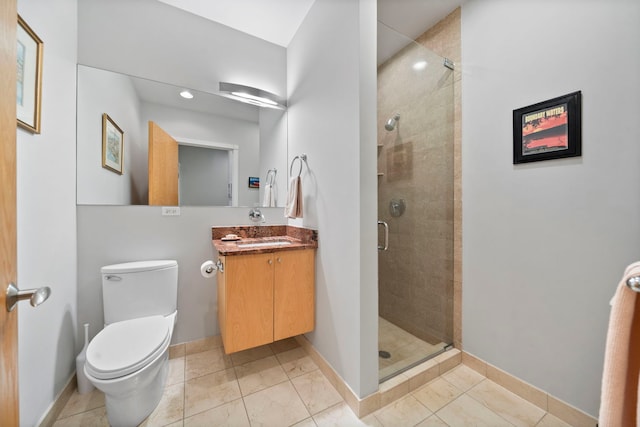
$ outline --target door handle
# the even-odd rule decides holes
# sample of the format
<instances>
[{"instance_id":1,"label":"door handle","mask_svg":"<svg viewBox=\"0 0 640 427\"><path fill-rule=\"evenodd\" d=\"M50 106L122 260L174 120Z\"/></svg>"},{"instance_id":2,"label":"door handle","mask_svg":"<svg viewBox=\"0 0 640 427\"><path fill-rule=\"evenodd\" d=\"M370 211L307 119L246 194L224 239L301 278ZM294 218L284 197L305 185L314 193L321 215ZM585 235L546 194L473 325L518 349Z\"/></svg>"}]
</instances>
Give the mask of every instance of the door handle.
<instances>
[{"instance_id":1,"label":"door handle","mask_svg":"<svg viewBox=\"0 0 640 427\"><path fill-rule=\"evenodd\" d=\"M377 222L378 226L382 225L384 228L385 233L384 236L384 245L378 245L378 250L384 251L388 250L389 236L389 228L388 224L384 221L379 221Z\"/></svg>"},{"instance_id":2,"label":"door handle","mask_svg":"<svg viewBox=\"0 0 640 427\"><path fill-rule=\"evenodd\" d=\"M35 289L19 290L14 283L10 283L7 288L6 293L6 308L9 312L13 310L18 301L29 299L32 306L37 307L48 299L51 293L51 289L48 287L43 287Z\"/></svg>"}]
</instances>

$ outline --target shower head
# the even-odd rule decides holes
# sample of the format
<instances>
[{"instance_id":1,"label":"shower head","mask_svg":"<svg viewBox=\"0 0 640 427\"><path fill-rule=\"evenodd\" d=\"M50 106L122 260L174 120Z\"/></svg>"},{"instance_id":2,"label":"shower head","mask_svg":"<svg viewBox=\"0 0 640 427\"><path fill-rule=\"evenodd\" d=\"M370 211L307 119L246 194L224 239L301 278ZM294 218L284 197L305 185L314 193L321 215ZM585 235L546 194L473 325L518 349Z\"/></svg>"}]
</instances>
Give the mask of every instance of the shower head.
<instances>
[{"instance_id":1,"label":"shower head","mask_svg":"<svg viewBox=\"0 0 640 427\"><path fill-rule=\"evenodd\" d=\"M385 125L385 129L388 131L392 131L395 129L396 125L400 118L400 114L398 113L397 113L393 116L395 117L390 118Z\"/></svg>"}]
</instances>

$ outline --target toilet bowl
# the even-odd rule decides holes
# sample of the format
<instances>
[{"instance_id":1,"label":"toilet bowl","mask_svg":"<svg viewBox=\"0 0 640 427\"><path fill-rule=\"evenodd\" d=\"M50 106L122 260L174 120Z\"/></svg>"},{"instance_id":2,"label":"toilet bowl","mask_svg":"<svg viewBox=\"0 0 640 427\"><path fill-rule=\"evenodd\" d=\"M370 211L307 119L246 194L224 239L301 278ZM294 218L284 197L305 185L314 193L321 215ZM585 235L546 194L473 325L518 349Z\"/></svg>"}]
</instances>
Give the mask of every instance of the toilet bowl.
<instances>
[{"instance_id":1,"label":"toilet bowl","mask_svg":"<svg viewBox=\"0 0 640 427\"><path fill-rule=\"evenodd\" d=\"M160 401L168 372L168 349L172 334L176 313L169 316L152 316L118 322L108 325L92 340L87 349L84 371L90 382L105 394L105 400L109 424L113 427L121 427L136 426L151 414Z\"/></svg>"},{"instance_id":2,"label":"toilet bowl","mask_svg":"<svg viewBox=\"0 0 640 427\"><path fill-rule=\"evenodd\" d=\"M161 399L168 372L168 351L177 317L177 286L178 266L175 260L131 262L106 266L101 268L105 327L91 341L87 347L84 371L88 380L105 395L107 417L111 427L135 427L151 414Z\"/></svg>"}]
</instances>

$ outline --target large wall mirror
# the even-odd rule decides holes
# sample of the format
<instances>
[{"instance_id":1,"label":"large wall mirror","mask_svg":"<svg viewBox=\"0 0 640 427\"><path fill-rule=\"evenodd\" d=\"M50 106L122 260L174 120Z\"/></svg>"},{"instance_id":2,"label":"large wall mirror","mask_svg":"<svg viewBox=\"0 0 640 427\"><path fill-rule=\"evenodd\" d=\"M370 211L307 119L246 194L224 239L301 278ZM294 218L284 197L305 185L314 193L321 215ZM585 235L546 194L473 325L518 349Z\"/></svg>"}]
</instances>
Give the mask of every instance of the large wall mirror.
<instances>
[{"instance_id":1,"label":"large wall mirror","mask_svg":"<svg viewBox=\"0 0 640 427\"><path fill-rule=\"evenodd\" d=\"M167 166L149 167L149 121L178 143L178 199L171 203L156 203L151 197L151 204L194 206L265 206L264 190L267 179L274 184L275 206L284 206L287 176L287 113L283 110L261 108L228 99L220 95L219 82L228 82L259 88L282 96L286 91L286 49L231 28L155 0L118 1L106 0L82 0L78 5L78 63L77 80L77 204L82 205L150 205L149 176L154 181ZM111 134L117 144L120 130L123 136L121 173L102 166L103 114L108 114ZM188 89L193 95L192 99L181 98L179 93Z\"/></svg>"}]
</instances>

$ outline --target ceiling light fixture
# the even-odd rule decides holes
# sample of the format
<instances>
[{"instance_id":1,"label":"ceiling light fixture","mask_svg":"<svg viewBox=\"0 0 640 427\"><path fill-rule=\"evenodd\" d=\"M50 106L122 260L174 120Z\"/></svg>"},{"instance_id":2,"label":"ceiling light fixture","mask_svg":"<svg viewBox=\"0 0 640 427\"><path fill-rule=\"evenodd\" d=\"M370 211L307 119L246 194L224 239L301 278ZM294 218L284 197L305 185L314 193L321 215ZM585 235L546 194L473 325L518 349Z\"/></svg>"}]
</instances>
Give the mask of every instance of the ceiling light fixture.
<instances>
[{"instance_id":1,"label":"ceiling light fixture","mask_svg":"<svg viewBox=\"0 0 640 427\"><path fill-rule=\"evenodd\" d=\"M184 91L180 92L180 96L186 99L191 99L195 96L188 90L182 90Z\"/></svg>"},{"instance_id":2,"label":"ceiling light fixture","mask_svg":"<svg viewBox=\"0 0 640 427\"><path fill-rule=\"evenodd\" d=\"M260 107L269 108L273 108L282 110L286 109L286 100L283 99L272 93L259 89L248 86L224 82L219 82L219 89L222 96L242 102Z\"/></svg>"},{"instance_id":3,"label":"ceiling light fixture","mask_svg":"<svg viewBox=\"0 0 640 427\"><path fill-rule=\"evenodd\" d=\"M418 71L420 70L424 70L427 66L428 65L427 61L422 60L415 63L413 65L414 70Z\"/></svg>"}]
</instances>

